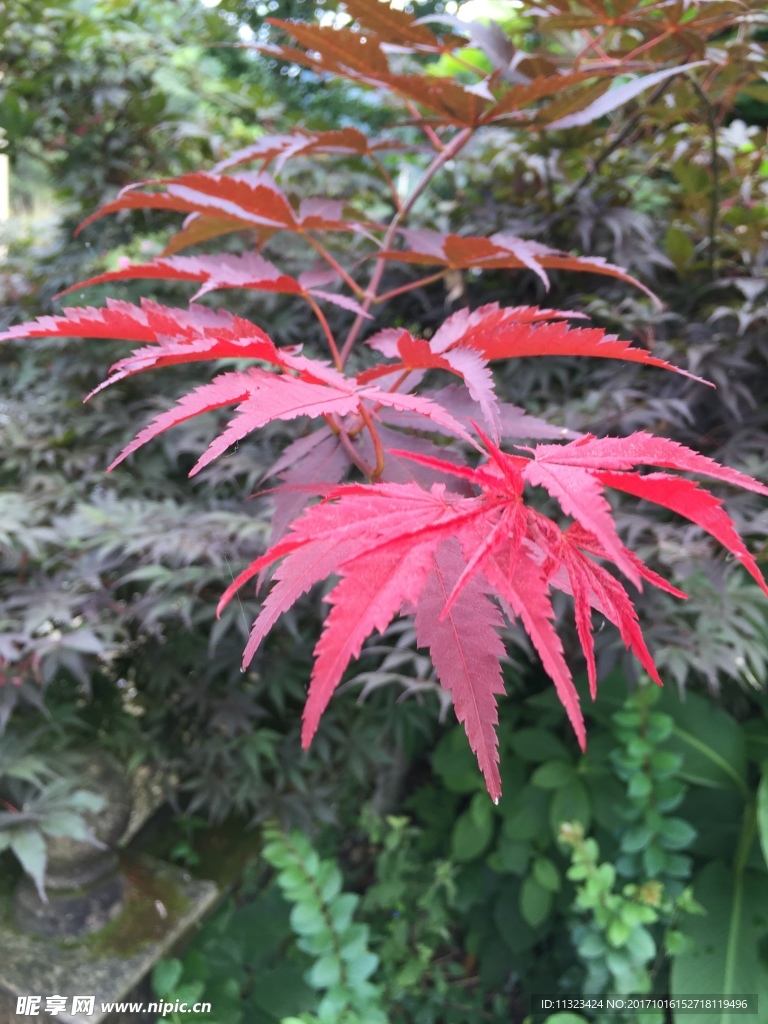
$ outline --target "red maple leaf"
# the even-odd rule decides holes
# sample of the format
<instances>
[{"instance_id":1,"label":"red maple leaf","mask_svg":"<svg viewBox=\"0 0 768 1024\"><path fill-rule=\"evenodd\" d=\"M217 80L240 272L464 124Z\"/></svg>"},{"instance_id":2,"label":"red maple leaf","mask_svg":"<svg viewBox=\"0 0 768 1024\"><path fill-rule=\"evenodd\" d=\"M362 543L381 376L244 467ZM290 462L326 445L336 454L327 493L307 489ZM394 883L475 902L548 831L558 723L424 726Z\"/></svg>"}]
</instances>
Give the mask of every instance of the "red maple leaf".
<instances>
[{"instance_id":1,"label":"red maple leaf","mask_svg":"<svg viewBox=\"0 0 768 1024\"><path fill-rule=\"evenodd\" d=\"M603 490L610 485L675 510L711 533L742 561L768 595L768 588L719 502L686 478L623 471L643 463L699 472L768 496L765 485L674 443L642 433L623 439L586 437L564 445L543 445L531 450L532 458L504 453L485 437L489 461L475 469L404 450L394 453L475 486L471 497L435 483L428 491L414 483L339 486L294 522L288 534L235 580L222 599L222 606L243 583L281 558L275 584L256 621L245 654L245 665L280 614L315 583L333 573L341 578L327 599L332 607L316 649L316 657L304 719L303 743L309 745L322 713L351 659L358 656L365 638L374 630L383 631L396 614L416 608L417 638L432 651L439 678L451 694L493 799L500 795L496 745L491 736L496 719L493 701L501 689L499 670L501 620L485 595L493 594L507 614L520 620L555 685L582 748L587 740L579 700L553 621L550 587L573 595L577 630L585 654L593 696L596 678L591 632L591 608L612 622L654 680L661 682L644 641L630 597L619 580L593 558L614 564L640 587L644 580L682 598L683 594L645 566L618 538ZM525 482L544 485L577 521L564 532L556 523L523 503ZM481 658L473 632L476 625L484 639Z\"/></svg>"},{"instance_id":2,"label":"red maple leaf","mask_svg":"<svg viewBox=\"0 0 768 1024\"><path fill-rule=\"evenodd\" d=\"M298 127L288 133L261 136L255 143L236 151L215 166L217 173L248 162L262 161L262 168L273 162L274 173L278 174L292 157L324 154L362 156L383 151L400 150L409 148L403 143L390 139L371 140L356 128L347 127L323 132L312 132Z\"/></svg>"},{"instance_id":3,"label":"red maple leaf","mask_svg":"<svg viewBox=\"0 0 768 1024\"><path fill-rule=\"evenodd\" d=\"M398 231L405 239L408 247L403 250L385 250L376 254L378 259L428 265L437 265L452 269L532 269L549 286L546 269L555 269L593 273L611 276L630 283L644 292L658 305L658 301L651 291L621 268L608 263L602 257L580 257L552 249L540 243L519 238L503 233L497 233L487 238L454 235L423 229L402 229Z\"/></svg>"},{"instance_id":4,"label":"red maple leaf","mask_svg":"<svg viewBox=\"0 0 768 1024\"><path fill-rule=\"evenodd\" d=\"M117 199L104 205L80 224L78 232L96 220L108 214L131 209L163 209L195 214L235 222L241 226L302 232L310 230L359 231L365 219L356 215L351 221L344 218L344 201L305 198L295 210L285 194L267 173L242 172L238 174L225 175L208 172L196 172L169 179L161 179L152 183L163 187L164 191L144 192L147 182L129 186L121 191Z\"/></svg>"},{"instance_id":5,"label":"red maple leaf","mask_svg":"<svg viewBox=\"0 0 768 1024\"><path fill-rule=\"evenodd\" d=\"M193 301L214 290L230 288L257 290L314 297L329 301L356 314L369 316L356 301L347 296L330 293L315 287L320 275L308 273L295 278L282 272L273 264L257 253L246 253L242 255L225 254L186 257L180 256L160 257L146 264L136 264L95 276L62 291L58 297L89 286L123 280L145 279L154 280L173 280L199 282L201 286L193 297ZM323 279L327 280L329 275L323 274Z\"/></svg>"}]
</instances>

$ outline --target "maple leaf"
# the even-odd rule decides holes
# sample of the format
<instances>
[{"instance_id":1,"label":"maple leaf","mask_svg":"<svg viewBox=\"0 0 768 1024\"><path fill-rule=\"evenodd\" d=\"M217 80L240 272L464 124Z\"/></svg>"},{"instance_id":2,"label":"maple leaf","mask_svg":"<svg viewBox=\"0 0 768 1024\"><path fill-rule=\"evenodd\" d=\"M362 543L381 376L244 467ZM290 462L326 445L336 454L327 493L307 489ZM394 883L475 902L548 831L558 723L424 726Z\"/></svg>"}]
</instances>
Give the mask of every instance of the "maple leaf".
<instances>
[{"instance_id":1,"label":"maple leaf","mask_svg":"<svg viewBox=\"0 0 768 1024\"><path fill-rule=\"evenodd\" d=\"M417 20L412 13L392 7L389 2L378 0L346 0L345 7L348 12L362 27L365 31L374 33L384 40L387 46L399 51L411 49L424 52L449 52L453 49L467 45L466 38L445 33L440 39L431 31L421 19Z\"/></svg>"},{"instance_id":2,"label":"maple leaf","mask_svg":"<svg viewBox=\"0 0 768 1024\"><path fill-rule=\"evenodd\" d=\"M270 476L278 475L281 483L271 491L273 506L269 544L274 544L284 536L289 526L301 513L313 496L312 485L339 484L350 467L350 461L337 436L333 434L328 426L314 431L306 437L298 438L286 447L281 457L267 470Z\"/></svg>"},{"instance_id":3,"label":"maple leaf","mask_svg":"<svg viewBox=\"0 0 768 1024\"><path fill-rule=\"evenodd\" d=\"M655 681L661 682L642 635L634 606L622 584L597 560L611 562L639 587L644 580L679 597L686 596L649 569L619 540L603 490L612 486L672 509L707 530L739 558L768 594L768 588L719 501L689 480L664 474L641 475L630 470L642 463L704 474L767 495L767 486L673 442L639 433L628 438L581 438L564 445L541 445L529 450L531 457L506 454L477 428L489 454L487 463L474 468L406 449L390 449L392 453L458 480L480 492L467 495L434 483L428 491L415 483L341 486L329 492L322 503L305 510L282 540L241 574L222 598L222 607L240 585L278 560L276 582L255 622L244 657L246 664L282 612L315 583L333 573L342 578L328 598L332 608L318 644L302 734L305 747L311 741L321 714L351 659L358 655L369 632L385 629L395 615L415 609L418 642L430 648L440 683L449 690L492 797L497 800L500 790L495 736L495 697L502 691L499 669L502 648L497 631L502 620L487 596L492 594L510 617L519 618L555 687L582 748L587 738L578 696L555 628L550 587L573 596L577 633L584 652L592 697L597 685L591 617L593 608L617 627L624 642ZM524 484L544 485L576 521L563 531L555 522L523 503ZM469 657L478 651L476 627L482 637L483 657Z\"/></svg>"},{"instance_id":4,"label":"maple leaf","mask_svg":"<svg viewBox=\"0 0 768 1024\"><path fill-rule=\"evenodd\" d=\"M488 269L533 269L548 287L547 269L594 273L614 277L631 284L645 293L659 306L658 300L651 291L621 268L606 262L602 257L580 257L552 249L540 243L521 239L500 232L486 238L445 234L425 229L402 229L398 231L406 240L408 248L404 250L385 250L375 254L376 258L392 261L441 266L454 270L471 268Z\"/></svg>"},{"instance_id":5,"label":"maple leaf","mask_svg":"<svg viewBox=\"0 0 768 1024\"><path fill-rule=\"evenodd\" d=\"M430 340L416 339L409 332L389 329L377 333L368 339L369 346L394 361L371 368L358 374L357 381L362 384L385 378L396 381L402 373L441 369L461 377L467 388L471 399L476 402L495 440L502 435L501 411L494 392L494 382L487 365L490 361L517 357L551 355L590 356L635 362L667 369L689 377L693 375L599 329L572 328L564 322L547 322L557 314L528 307L503 309L493 302L474 311L462 310L447 318Z\"/></svg>"},{"instance_id":6,"label":"maple leaf","mask_svg":"<svg viewBox=\"0 0 768 1024\"><path fill-rule=\"evenodd\" d=\"M284 273L258 253L246 253L241 255L226 254L186 257L179 256L161 257L144 264L137 264L97 275L62 291L58 297L89 286L121 280L146 279L192 281L202 284L191 300L193 301L212 291L227 288L238 288L314 297L329 301L358 315L370 317L354 299L321 290L313 286L316 275L311 273L300 275L298 279Z\"/></svg>"},{"instance_id":7,"label":"maple leaf","mask_svg":"<svg viewBox=\"0 0 768 1024\"><path fill-rule=\"evenodd\" d=\"M495 696L505 693L500 664L507 653L498 631L504 626L504 619L487 594L489 587L483 578L476 576L471 579L448 614L443 617L442 612L466 564L457 541L447 541L432 554L433 564L431 572L421 592L415 613L415 627L418 646L428 648L442 687L450 692L458 721L464 725L491 797L497 801L502 793L498 768L498 745L495 733L498 720Z\"/></svg>"},{"instance_id":8,"label":"maple leaf","mask_svg":"<svg viewBox=\"0 0 768 1024\"><path fill-rule=\"evenodd\" d=\"M586 125L630 101L652 86L680 74L701 66L707 62L699 61L672 68L668 68L642 77L610 89L592 103L572 114L549 121L548 128L553 129L562 129Z\"/></svg>"},{"instance_id":9,"label":"maple leaf","mask_svg":"<svg viewBox=\"0 0 768 1024\"><path fill-rule=\"evenodd\" d=\"M275 175L280 172L288 160L294 157L315 154L346 155L363 156L383 151L400 150L409 148L403 143L390 139L371 140L363 133L352 126L323 132L311 132L299 127L288 133L262 136L254 143L233 153L214 167L217 173L245 163L261 160L263 168L273 162Z\"/></svg>"},{"instance_id":10,"label":"maple leaf","mask_svg":"<svg viewBox=\"0 0 768 1024\"><path fill-rule=\"evenodd\" d=\"M353 222L343 219L344 202L325 199L304 199L295 211L288 198L267 173L242 172L238 174L224 175L207 172L194 172L170 179L161 179L153 184L164 186L163 192L140 192L148 183L126 186L116 199L107 203L83 221L78 229L78 233L96 220L108 214L130 209L163 209L203 215L237 223L243 226L302 232L310 230L359 231L365 219L356 217Z\"/></svg>"}]
</instances>

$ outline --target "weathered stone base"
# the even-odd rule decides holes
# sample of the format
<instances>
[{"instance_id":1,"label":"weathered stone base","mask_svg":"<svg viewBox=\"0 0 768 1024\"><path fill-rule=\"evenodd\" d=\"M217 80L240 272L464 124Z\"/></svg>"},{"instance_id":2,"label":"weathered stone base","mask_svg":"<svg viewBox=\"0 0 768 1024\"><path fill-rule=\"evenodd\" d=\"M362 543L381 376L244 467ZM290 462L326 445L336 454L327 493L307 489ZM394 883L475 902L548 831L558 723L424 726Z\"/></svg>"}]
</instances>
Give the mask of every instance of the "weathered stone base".
<instances>
[{"instance_id":1,"label":"weathered stone base","mask_svg":"<svg viewBox=\"0 0 768 1024\"><path fill-rule=\"evenodd\" d=\"M0 1024L50 1024L53 1020L67 1024L100 1024L108 1021L117 1024L118 1018L102 1011L101 1003L153 998L148 992L137 993L137 987L158 960L169 953L178 941L198 922L217 899L219 891L213 882L194 880L181 869L147 857L131 858L124 854L122 867L125 874L126 901L123 910L101 931L76 941L32 936L16 929L7 903L0 916ZM54 1016L44 1011L48 996L64 996L67 1000L67 1012L72 1010L72 996L96 997L93 1014L62 1012ZM17 996L41 996L40 1013L36 1016L16 1014ZM136 1024L139 1017L134 1013L124 1018Z\"/></svg>"}]
</instances>

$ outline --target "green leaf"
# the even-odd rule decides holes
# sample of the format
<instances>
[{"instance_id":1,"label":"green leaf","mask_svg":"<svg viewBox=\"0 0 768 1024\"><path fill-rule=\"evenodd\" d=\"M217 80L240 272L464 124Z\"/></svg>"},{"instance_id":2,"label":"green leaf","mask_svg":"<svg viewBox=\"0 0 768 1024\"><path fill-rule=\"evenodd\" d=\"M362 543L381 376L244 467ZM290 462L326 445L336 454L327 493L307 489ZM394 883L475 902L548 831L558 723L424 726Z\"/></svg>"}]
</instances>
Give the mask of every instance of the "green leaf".
<instances>
[{"instance_id":1,"label":"green leaf","mask_svg":"<svg viewBox=\"0 0 768 1024\"><path fill-rule=\"evenodd\" d=\"M560 874L554 863L547 857L540 856L535 859L533 863L533 876L540 885L549 892L555 893L560 890L561 884Z\"/></svg>"},{"instance_id":2,"label":"green leaf","mask_svg":"<svg viewBox=\"0 0 768 1024\"><path fill-rule=\"evenodd\" d=\"M45 815L40 827L45 834L52 836L62 836L90 843L95 846L104 846L96 840L86 822L81 815L74 812L61 810L62 811L53 811Z\"/></svg>"},{"instance_id":3,"label":"green leaf","mask_svg":"<svg viewBox=\"0 0 768 1024\"><path fill-rule=\"evenodd\" d=\"M106 803L106 799L103 795L87 790L78 790L69 796L67 801L71 808L81 812L87 812L98 813L103 809Z\"/></svg>"},{"instance_id":4,"label":"green leaf","mask_svg":"<svg viewBox=\"0 0 768 1024\"><path fill-rule=\"evenodd\" d=\"M664 247L666 254L678 270L682 269L692 260L695 253L695 247L684 231L677 227L671 226L666 233Z\"/></svg>"},{"instance_id":5,"label":"green leaf","mask_svg":"<svg viewBox=\"0 0 768 1024\"><path fill-rule=\"evenodd\" d=\"M519 954L530 948L534 944L536 934L521 913L521 887L516 880L510 880L501 887L492 904L493 908L493 920L506 945L512 953Z\"/></svg>"},{"instance_id":6,"label":"green leaf","mask_svg":"<svg viewBox=\"0 0 768 1024\"><path fill-rule=\"evenodd\" d=\"M438 743L432 758L432 768L449 791L459 793L468 793L483 789L482 777L477 768L477 762L464 733L460 728L454 728Z\"/></svg>"},{"instance_id":7,"label":"green leaf","mask_svg":"<svg viewBox=\"0 0 768 1024\"><path fill-rule=\"evenodd\" d=\"M762 873L750 872L736 873L723 863L714 862L707 865L695 878L693 888L695 898L705 909L705 916L684 916L679 929L692 943L692 948L681 952L674 958L671 974L671 995L680 995L702 992L733 994L757 994L760 1005L768 1005L768 965L759 953L768 940L768 876ZM739 1024L743 1016L724 1009L708 1017L710 1024Z\"/></svg>"},{"instance_id":8,"label":"green leaf","mask_svg":"<svg viewBox=\"0 0 768 1024\"><path fill-rule=\"evenodd\" d=\"M299 935L312 935L322 932L327 926L322 910L314 904L301 903L294 906L290 915L291 928Z\"/></svg>"},{"instance_id":9,"label":"green leaf","mask_svg":"<svg viewBox=\"0 0 768 1024\"><path fill-rule=\"evenodd\" d=\"M183 971L183 965L180 959L161 959L155 966L152 972L152 984L154 991L161 999L165 1000L167 996L174 992L181 978Z\"/></svg>"},{"instance_id":10,"label":"green leaf","mask_svg":"<svg viewBox=\"0 0 768 1024\"><path fill-rule=\"evenodd\" d=\"M607 930L607 938L611 946L619 948L625 946L632 930L631 925L622 919L614 919L610 924Z\"/></svg>"},{"instance_id":11,"label":"green leaf","mask_svg":"<svg viewBox=\"0 0 768 1024\"><path fill-rule=\"evenodd\" d=\"M494 824L493 806L486 793L477 793L473 798L470 806L455 822L451 838L451 850L453 859L460 863L473 860L485 851L493 836Z\"/></svg>"},{"instance_id":12,"label":"green leaf","mask_svg":"<svg viewBox=\"0 0 768 1024\"><path fill-rule=\"evenodd\" d=\"M649 879L657 878L661 873L668 869L668 855L658 846L656 842L651 842L642 852L643 865L645 873Z\"/></svg>"},{"instance_id":13,"label":"green leaf","mask_svg":"<svg viewBox=\"0 0 768 1024\"><path fill-rule=\"evenodd\" d=\"M44 838L38 831L31 829L23 829L16 833L11 840L10 847L18 859L23 869L30 877L34 883L42 901L47 902L44 890L44 876L46 864L46 846Z\"/></svg>"},{"instance_id":14,"label":"green leaf","mask_svg":"<svg viewBox=\"0 0 768 1024\"><path fill-rule=\"evenodd\" d=\"M502 873L522 874L526 869L530 856L531 851L529 842L511 840L507 835L502 835L499 839L495 849L487 858L487 863L491 870Z\"/></svg>"},{"instance_id":15,"label":"green leaf","mask_svg":"<svg viewBox=\"0 0 768 1024\"><path fill-rule=\"evenodd\" d=\"M569 783L574 777L574 766L570 762L559 760L552 760L540 765L534 772L531 778L531 783L541 789L557 789Z\"/></svg>"},{"instance_id":16,"label":"green leaf","mask_svg":"<svg viewBox=\"0 0 768 1024\"><path fill-rule=\"evenodd\" d=\"M546 792L527 785L504 808L504 818L502 830L505 835L516 841L533 839L545 832L547 826L549 798Z\"/></svg>"},{"instance_id":17,"label":"green leaf","mask_svg":"<svg viewBox=\"0 0 768 1024\"><path fill-rule=\"evenodd\" d=\"M523 882L520 895L520 908L522 916L529 925L534 928L541 924L549 915L552 905L552 893L543 887L533 876L529 875Z\"/></svg>"},{"instance_id":18,"label":"green leaf","mask_svg":"<svg viewBox=\"0 0 768 1024\"><path fill-rule=\"evenodd\" d=\"M650 778L642 772L638 772L631 777L627 791L628 795L631 800L637 800L645 798L651 793L652 785Z\"/></svg>"},{"instance_id":19,"label":"green leaf","mask_svg":"<svg viewBox=\"0 0 768 1024\"><path fill-rule=\"evenodd\" d=\"M591 821L591 803L586 789L580 779L574 778L569 784L557 790L554 794L550 809L550 824L553 836L557 838L561 824L565 821L571 822L576 821L580 822L586 831Z\"/></svg>"},{"instance_id":20,"label":"green leaf","mask_svg":"<svg viewBox=\"0 0 768 1024\"><path fill-rule=\"evenodd\" d=\"M588 931L578 943L577 949L580 956L589 959L603 956L606 951L606 945L604 940L601 935L593 931Z\"/></svg>"},{"instance_id":21,"label":"green leaf","mask_svg":"<svg viewBox=\"0 0 768 1024\"><path fill-rule=\"evenodd\" d=\"M649 963L656 956L656 945L649 931L641 925L636 925L633 929L629 938L627 945L633 961L637 964L644 965Z\"/></svg>"},{"instance_id":22,"label":"green leaf","mask_svg":"<svg viewBox=\"0 0 768 1024\"><path fill-rule=\"evenodd\" d=\"M379 960L377 956L371 952L367 952L357 958L347 966L346 972L347 978L350 984L357 985L367 980L374 973L378 966Z\"/></svg>"},{"instance_id":23,"label":"green leaf","mask_svg":"<svg viewBox=\"0 0 768 1024\"><path fill-rule=\"evenodd\" d=\"M330 902L328 909L333 925L337 932L345 932L352 920L352 916L359 902L359 898L356 894L350 893L341 893Z\"/></svg>"},{"instance_id":24,"label":"green leaf","mask_svg":"<svg viewBox=\"0 0 768 1024\"><path fill-rule=\"evenodd\" d=\"M326 955L317 960L307 975L307 979L314 988L321 989L329 988L339 982L341 975L341 964L337 956L331 955Z\"/></svg>"},{"instance_id":25,"label":"green leaf","mask_svg":"<svg viewBox=\"0 0 768 1024\"><path fill-rule=\"evenodd\" d=\"M560 740L555 737L551 732L538 728L525 728L515 731L511 738L511 746L513 750L521 759L534 762L543 762L549 760L567 760L568 756L567 750Z\"/></svg>"},{"instance_id":26,"label":"green leaf","mask_svg":"<svg viewBox=\"0 0 768 1024\"><path fill-rule=\"evenodd\" d=\"M673 733L664 745L669 749L683 756L683 762L679 774L682 779L697 785L738 791L746 797L749 793L746 777L746 764L744 734L738 722L710 700L688 692L683 702L671 687L665 687L658 702L675 720Z\"/></svg>"},{"instance_id":27,"label":"green leaf","mask_svg":"<svg viewBox=\"0 0 768 1024\"><path fill-rule=\"evenodd\" d=\"M588 1024L587 1019L580 1015L568 1012L563 1012L547 1017L543 1024Z\"/></svg>"},{"instance_id":28,"label":"green leaf","mask_svg":"<svg viewBox=\"0 0 768 1024\"><path fill-rule=\"evenodd\" d=\"M764 762L762 769L762 773L757 792L757 821L761 848L765 862L768 866L768 762Z\"/></svg>"},{"instance_id":29,"label":"green leaf","mask_svg":"<svg viewBox=\"0 0 768 1024\"><path fill-rule=\"evenodd\" d=\"M332 861L325 861L321 863L315 879L315 884L323 901L328 902L336 896L341 891L342 885L342 879L340 871Z\"/></svg>"},{"instance_id":30,"label":"green leaf","mask_svg":"<svg viewBox=\"0 0 768 1024\"><path fill-rule=\"evenodd\" d=\"M687 822L680 818L670 818L664 820L659 833L661 842L666 849L677 850L682 849L690 845L696 837L698 831Z\"/></svg>"}]
</instances>

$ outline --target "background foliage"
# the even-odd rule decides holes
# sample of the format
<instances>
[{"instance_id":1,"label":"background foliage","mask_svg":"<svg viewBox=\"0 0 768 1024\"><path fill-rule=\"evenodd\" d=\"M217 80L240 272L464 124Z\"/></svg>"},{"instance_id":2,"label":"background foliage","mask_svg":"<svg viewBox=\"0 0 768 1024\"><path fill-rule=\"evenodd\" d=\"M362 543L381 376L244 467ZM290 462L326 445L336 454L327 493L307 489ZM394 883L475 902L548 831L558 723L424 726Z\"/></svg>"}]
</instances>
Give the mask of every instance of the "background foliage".
<instances>
[{"instance_id":1,"label":"background foliage","mask_svg":"<svg viewBox=\"0 0 768 1024\"><path fill-rule=\"evenodd\" d=\"M765 871L757 837L768 835L761 769L765 756L766 619L748 584L698 533L624 511L622 533L662 570L672 569L692 598L682 606L659 594L642 598L641 618L669 693L623 699L637 672L607 631L598 635L601 673L617 672L603 688L586 757L576 756L523 645L507 673L505 801L495 810L481 793L460 732L437 722L438 694L431 667L402 629L385 636L325 721L310 760L299 759L296 722L318 621L318 596L306 601L249 675L235 668L254 607L233 605L218 627L212 615L224 581L261 550L270 524L267 499L242 503L291 432L282 427L220 461L202 486L185 479L201 437L194 423L181 427L128 469L105 478L103 468L158 405L139 378L115 401L78 406L110 356L96 345L34 342L0 349L0 573L0 715L5 726L0 793L32 817L0 822L6 846L23 825L40 835L58 793L75 793L65 753L87 740L164 767L178 806L222 820L233 812L292 825L334 819L344 830L317 834L318 856L302 844L299 858L311 875L336 858L342 889L358 888L356 956L379 958L371 981L406 1022L462 1020L470 1008L490 1020L522 1019L530 991L612 991L625 984L637 991L750 991L764 984L764 922L741 915L764 899ZM682 78L589 125L558 131L488 133L436 182L418 213L427 226L484 235L501 229L624 265L662 296L663 311L606 279L554 275L548 295L534 273L461 274L401 297L393 321L429 330L459 302L538 303L587 311L595 321L718 383L714 395L673 376L655 376L652 392L633 366L531 361L501 375L506 399L573 429L624 434L640 427L666 432L707 454L760 475L766 447L767 189L764 11L694 4L699 17L734 19L706 33L672 30L689 15L676 6L651 17L649 59L680 62L705 55L714 68L700 92ZM327 130L341 123L372 128L393 120L392 108L340 82L319 92L315 73L232 49L201 44L239 42L238 23L266 39L265 9L224 0L217 12L189 3L58 4L55 19L30 0L4 8L0 118L14 169L15 223L0 278L3 325L59 308L52 295L86 275L160 253L170 220L155 212L102 223L73 242L73 223L127 182L207 165L279 124ZM224 1021L252 1020L257 971L291 940L288 900L300 907L303 896L259 879L199 937L202 953L155 980L161 996L191 982L213 992L208 964L227 956L233 984L215 996ZM516 48L562 65L577 59L601 14L573 2L514 11L503 27ZM362 164L329 181L321 162L295 161L287 185L303 192L355 194L377 215L375 192ZM323 1011L320 960L290 944L297 1003L261 1009L265 1020ZM746 494L729 504L759 561L766 562L768 515ZM259 307L265 322L287 342L306 337L310 320L282 296ZM493 64L500 39L478 33L467 59ZM277 928L258 956L252 949L267 900ZM375 810L411 816L413 823L360 819L359 806L370 796ZM418 154L392 160L404 186L417 171ZM626 48L634 23L602 44ZM182 292L164 284L155 297L184 302ZM391 682L417 699L393 705ZM301 269L302 254L285 247L290 271ZM739 943L738 967L725 954L728 941ZM314 13L300 1L280 17ZM364 708L349 707L363 686ZM709 828L715 806L723 827Z\"/></svg>"}]
</instances>

